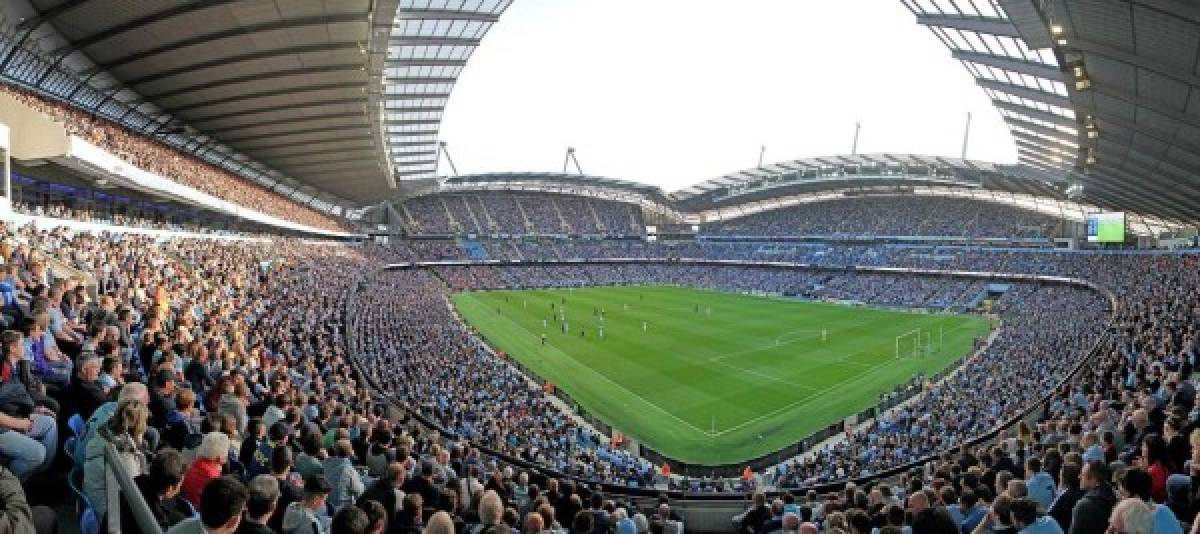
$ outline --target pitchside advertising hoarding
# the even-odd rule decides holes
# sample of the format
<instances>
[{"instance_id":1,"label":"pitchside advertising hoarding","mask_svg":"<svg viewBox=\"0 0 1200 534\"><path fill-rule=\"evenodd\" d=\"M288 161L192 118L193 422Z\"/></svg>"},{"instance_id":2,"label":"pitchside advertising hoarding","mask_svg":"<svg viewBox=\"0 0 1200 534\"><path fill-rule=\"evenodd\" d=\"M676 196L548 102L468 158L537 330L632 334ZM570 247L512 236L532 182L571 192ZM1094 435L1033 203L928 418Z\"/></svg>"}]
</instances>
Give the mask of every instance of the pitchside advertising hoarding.
<instances>
[{"instance_id":1,"label":"pitchside advertising hoarding","mask_svg":"<svg viewBox=\"0 0 1200 534\"><path fill-rule=\"evenodd\" d=\"M1087 240L1091 242L1104 243L1115 242L1119 243L1125 241L1125 232L1126 218L1124 212L1111 212L1091 214L1087 216Z\"/></svg>"}]
</instances>

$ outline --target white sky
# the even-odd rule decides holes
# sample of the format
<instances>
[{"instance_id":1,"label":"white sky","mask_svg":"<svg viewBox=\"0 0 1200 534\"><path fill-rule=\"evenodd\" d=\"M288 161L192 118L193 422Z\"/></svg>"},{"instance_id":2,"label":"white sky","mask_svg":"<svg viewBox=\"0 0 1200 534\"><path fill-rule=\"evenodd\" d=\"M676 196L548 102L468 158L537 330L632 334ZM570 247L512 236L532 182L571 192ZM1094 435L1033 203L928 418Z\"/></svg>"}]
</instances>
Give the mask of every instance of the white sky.
<instances>
[{"instance_id":1,"label":"white sky","mask_svg":"<svg viewBox=\"0 0 1200 534\"><path fill-rule=\"evenodd\" d=\"M931 32L915 23L915 17L897 0L516 0L489 32L463 72L447 106L440 132L461 174L500 171L561 171L566 146L574 146L586 174L642 181L671 190L756 165L761 145L767 145L765 162L850 153L855 121L862 121L859 153L894 152L959 157L966 111L974 114L967 158L1006 163L1016 161L1015 147L1001 118L967 72ZM438 172L450 172L444 161Z\"/></svg>"}]
</instances>

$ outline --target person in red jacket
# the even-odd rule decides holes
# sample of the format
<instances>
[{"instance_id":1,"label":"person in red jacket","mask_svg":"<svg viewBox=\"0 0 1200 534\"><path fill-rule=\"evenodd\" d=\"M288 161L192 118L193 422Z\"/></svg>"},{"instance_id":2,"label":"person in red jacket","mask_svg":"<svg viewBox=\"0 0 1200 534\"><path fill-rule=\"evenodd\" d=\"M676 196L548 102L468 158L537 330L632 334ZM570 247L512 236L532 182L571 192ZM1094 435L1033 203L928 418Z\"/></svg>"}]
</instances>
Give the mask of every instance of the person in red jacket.
<instances>
[{"instance_id":1,"label":"person in red jacket","mask_svg":"<svg viewBox=\"0 0 1200 534\"><path fill-rule=\"evenodd\" d=\"M1141 456L1135 465L1144 468L1150 475L1152 480L1151 495L1155 502L1162 503L1166 501L1167 495L1167 479L1171 473L1170 462L1166 441L1158 433L1152 433L1145 436L1142 443Z\"/></svg>"},{"instance_id":2,"label":"person in red jacket","mask_svg":"<svg viewBox=\"0 0 1200 534\"><path fill-rule=\"evenodd\" d=\"M212 480L221 476L224 464L228 461L230 446L230 438L222 432L210 432L205 434L196 452L196 457L185 474L182 484L181 494L188 500L197 511L201 511L201 497L204 487Z\"/></svg>"}]
</instances>

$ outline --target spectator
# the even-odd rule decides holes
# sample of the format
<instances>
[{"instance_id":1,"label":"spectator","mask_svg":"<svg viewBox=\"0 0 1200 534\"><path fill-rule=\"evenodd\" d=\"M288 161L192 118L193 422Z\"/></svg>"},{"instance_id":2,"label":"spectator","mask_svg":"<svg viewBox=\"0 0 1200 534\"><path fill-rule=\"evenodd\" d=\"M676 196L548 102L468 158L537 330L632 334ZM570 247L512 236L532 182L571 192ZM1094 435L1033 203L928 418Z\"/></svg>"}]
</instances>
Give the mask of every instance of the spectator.
<instances>
[{"instance_id":1,"label":"spectator","mask_svg":"<svg viewBox=\"0 0 1200 534\"><path fill-rule=\"evenodd\" d=\"M149 467L146 455L143 451L143 437L149 415L148 409L142 401L135 399L128 399L120 402L114 414L94 435L87 445L84 462L83 491L90 501L98 519L103 518L107 512L106 477L106 469L113 469L108 464L107 447L111 445L128 476L135 478L148 472Z\"/></svg>"},{"instance_id":2,"label":"spectator","mask_svg":"<svg viewBox=\"0 0 1200 534\"><path fill-rule=\"evenodd\" d=\"M327 498L330 492L330 487L323 477L314 476L305 478L303 501L293 502L287 509L282 522L282 532L286 534L328 534L327 526L328 520L324 516Z\"/></svg>"},{"instance_id":3,"label":"spectator","mask_svg":"<svg viewBox=\"0 0 1200 534\"><path fill-rule=\"evenodd\" d=\"M1086 492L1080 485L1080 466L1069 462L1060 469L1059 492L1048 510L1048 514L1057 521L1064 533L1070 531L1073 511L1076 505Z\"/></svg>"},{"instance_id":4,"label":"spectator","mask_svg":"<svg viewBox=\"0 0 1200 534\"><path fill-rule=\"evenodd\" d=\"M455 534L455 527L450 515L443 511L440 511L433 514L422 532L424 534Z\"/></svg>"},{"instance_id":5,"label":"spectator","mask_svg":"<svg viewBox=\"0 0 1200 534\"><path fill-rule=\"evenodd\" d=\"M1108 524L1108 532L1128 534L1152 534L1156 532L1151 505L1138 498L1131 497L1122 499L1114 508Z\"/></svg>"},{"instance_id":6,"label":"spectator","mask_svg":"<svg viewBox=\"0 0 1200 534\"><path fill-rule=\"evenodd\" d=\"M37 391L31 391L28 384L32 382L29 373L28 364L24 362L24 347L20 333L6 330L0 337L4 350L4 359L0 367L0 430L0 457L7 462L7 467L23 482L40 469L44 469L53 463L58 444L57 425L49 410L35 404L34 395Z\"/></svg>"},{"instance_id":7,"label":"spectator","mask_svg":"<svg viewBox=\"0 0 1200 534\"><path fill-rule=\"evenodd\" d=\"M1032 498L1022 497L1011 501L1010 510L1011 524L1022 534L1062 534L1063 531L1057 522L1050 516L1038 516L1039 503Z\"/></svg>"},{"instance_id":8,"label":"spectator","mask_svg":"<svg viewBox=\"0 0 1200 534\"><path fill-rule=\"evenodd\" d=\"M358 507L352 505L343 507L333 516L331 524L331 534L367 534L371 524L369 519L365 511Z\"/></svg>"},{"instance_id":9,"label":"spectator","mask_svg":"<svg viewBox=\"0 0 1200 534\"><path fill-rule=\"evenodd\" d=\"M170 529L166 534L231 534L237 531L248 499L247 488L233 476L225 476L214 479L203 488L199 517L186 519Z\"/></svg>"},{"instance_id":10,"label":"spectator","mask_svg":"<svg viewBox=\"0 0 1200 534\"><path fill-rule=\"evenodd\" d=\"M148 472L133 479L135 483L160 529L165 532L175 525L192 516L194 512L192 506L179 495L186 466L182 455L174 449L165 448L158 451L150 462ZM121 499L121 524L124 532L141 532L126 499Z\"/></svg>"},{"instance_id":11,"label":"spectator","mask_svg":"<svg viewBox=\"0 0 1200 534\"><path fill-rule=\"evenodd\" d=\"M1103 531L1107 524L1113 508L1116 504L1117 498L1109 482L1108 469L1102 460L1091 460L1084 465L1081 476L1081 489L1086 492L1080 499L1073 509L1070 530L1071 534L1082 534Z\"/></svg>"},{"instance_id":12,"label":"spectator","mask_svg":"<svg viewBox=\"0 0 1200 534\"><path fill-rule=\"evenodd\" d=\"M228 460L230 452L230 440L226 434L219 432L209 432L204 435L201 443L196 452L196 457L190 466L184 477L182 491L183 496L199 511L203 512L202 494L203 490L209 482L220 477L224 466Z\"/></svg>"},{"instance_id":13,"label":"spectator","mask_svg":"<svg viewBox=\"0 0 1200 534\"><path fill-rule=\"evenodd\" d=\"M354 452L350 441L343 439L336 442L334 446L334 454L325 461L324 468L324 476L331 486L331 492L329 498L329 506L334 510L339 510L346 506L353 505L356 499L363 494L365 488L358 472L352 464Z\"/></svg>"},{"instance_id":14,"label":"spectator","mask_svg":"<svg viewBox=\"0 0 1200 534\"><path fill-rule=\"evenodd\" d=\"M264 474L253 477L246 486L248 497L246 501L245 516L237 530L237 534L273 534L274 532L268 525L268 521L276 509L280 496L279 481L270 475Z\"/></svg>"}]
</instances>

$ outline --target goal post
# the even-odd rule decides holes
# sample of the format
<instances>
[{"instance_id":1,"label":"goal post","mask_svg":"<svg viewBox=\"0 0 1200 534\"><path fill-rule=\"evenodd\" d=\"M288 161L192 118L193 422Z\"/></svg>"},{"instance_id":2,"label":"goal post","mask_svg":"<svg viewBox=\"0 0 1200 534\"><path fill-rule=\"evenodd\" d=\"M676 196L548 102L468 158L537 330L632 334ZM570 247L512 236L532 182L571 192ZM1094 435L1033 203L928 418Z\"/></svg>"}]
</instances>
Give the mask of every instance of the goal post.
<instances>
[{"instance_id":1,"label":"goal post","mask_svg":"<svg viewBox=\"0 0 1200 534\"><path fill-rule=\"evenodd\" d=\"M896 336L895 341L895 358L900 358L904 356L909 356L916 357L924 353L927 347L926 340L931 336L931 332L925 332L920 329L915 329Z\"/></svg>"}]
</instances>

